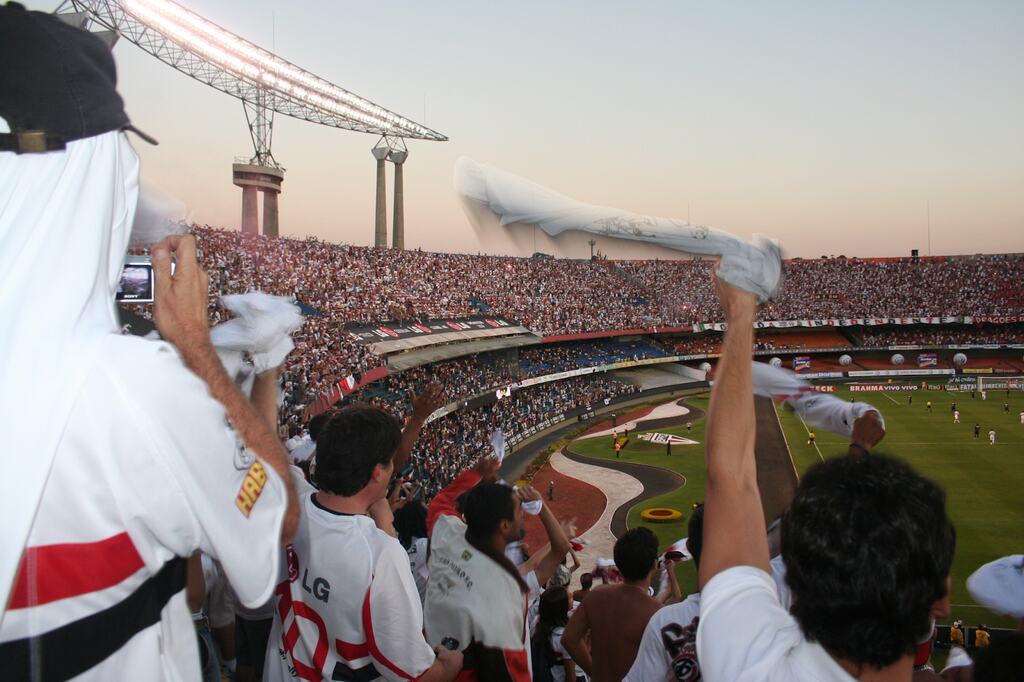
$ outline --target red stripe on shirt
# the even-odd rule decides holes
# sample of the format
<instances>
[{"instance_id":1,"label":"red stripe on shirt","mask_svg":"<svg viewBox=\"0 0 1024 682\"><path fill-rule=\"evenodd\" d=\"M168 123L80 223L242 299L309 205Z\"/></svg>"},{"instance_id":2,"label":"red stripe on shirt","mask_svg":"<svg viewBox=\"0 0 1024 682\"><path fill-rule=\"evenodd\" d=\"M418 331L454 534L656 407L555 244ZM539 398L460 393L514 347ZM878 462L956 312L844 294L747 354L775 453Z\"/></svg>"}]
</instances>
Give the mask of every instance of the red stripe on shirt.
<instances>
[{"instance_id":1,"label":"red stripe on shirt","mask_svg":"<svg viewBox=\"0 0 1024 682\"><path fill-rule=\"evenodd\" d=\"M127 533L124 532L96 542L43 545L25 548L8 605L10 609L26 608L109 588L121 582L143 568L144 562Z\"/></svg>"},{"instance_id":2,"label":"red stripe on shirt","mask_svg":"<svg viewBox=\"0 0 1024 682\"><path fill-rule=\"evenodd\" d=\"M384 656L377 646L373 632L372 619L370 604L370 593L372 586L371 581L371 588L368 588L366 594L363 605L362 614L363 624L367 639L367 644L370 654L374 660L384 665L395 674L407 680L411 680L416 677L402 670L396 665Z\"/></svg>"},{"instance_id":3,"label":"red stripe on shirt","mask_svg":"<svg viewBox=\"0 0 1024 682\"><path fill-rule=\"evenodd\" d=\"M339 639L335 639L335 644L338 654L349 662L368 657L370 654L367 642L356 644L343 641Z\"/></svg>"}]
</instances>

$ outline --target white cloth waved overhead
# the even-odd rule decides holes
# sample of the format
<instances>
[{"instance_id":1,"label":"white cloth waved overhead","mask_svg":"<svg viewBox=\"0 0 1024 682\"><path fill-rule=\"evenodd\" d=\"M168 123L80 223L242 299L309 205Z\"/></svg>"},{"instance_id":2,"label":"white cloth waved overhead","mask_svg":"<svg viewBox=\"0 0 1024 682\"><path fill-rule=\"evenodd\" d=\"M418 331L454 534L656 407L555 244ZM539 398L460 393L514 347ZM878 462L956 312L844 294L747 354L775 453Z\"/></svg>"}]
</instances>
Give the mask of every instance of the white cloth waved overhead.
<instances>
[{"instance_id":1,"label":"white cloth waved overhead","mask_svg":"<svg viewBox=\"0 0 1024 682\"><path fill-rule=\"evenodd\" d=\"M499 464L503 461L506 451L506 440L502 429L497 429L492 433L491 440L493 456L496 458Z\"/></svg>"},{"instance_id":2,"label":"white cloth waved overhead","mask_svg":"<svg viewBox=\"0 0 1024 682\"><path fill-rule=\"evenodd\" d=\"M620 209L583 203L510 173L462 156L455 165L455 189L461 196L482 203L499 216L503 226L518 223L535 223L551 237L573 230L612 238L656 244L689 254L721 258L718 275L723 281L756 294L762 302L771 298L779 285L781 274L781 253L777 242L755 236L755 243L749 243L724 231L679 220L634 214Z\"/></svg>"},{"instance_id":3,"label":"white cloth waved overhead","mask_svg":"<svg viewBox=\"0 0 1024 682\"><path fill-rule=\"evenodd\" d=\"M885 423L880 411L873 406L860 402L850 403L829 394L814 390L809 383L791 371L754 361L753 366L754 394L787 401L807 424L849 438L852 434L854 421L868 412L877 412L884 430Z\"/></svg>"},{"instance_id":4,"label":"white cloth waved overhead","mask_svg":"<svg viewBox=\"0 0 1024 682\"><path fill-rule=\"evenodd\" d=\"M220 299L224 306L238 317L218 325L211 332L211 339L218 351L248 352L252 358L256 372L261 373L280 365L294 346L290 335L302 325L303 318L299 307L288 297L270 295L262 292L254 291L243 294L224 296ZM231 366L225 362L230 372Z\"/></svg>"}]
</instances>

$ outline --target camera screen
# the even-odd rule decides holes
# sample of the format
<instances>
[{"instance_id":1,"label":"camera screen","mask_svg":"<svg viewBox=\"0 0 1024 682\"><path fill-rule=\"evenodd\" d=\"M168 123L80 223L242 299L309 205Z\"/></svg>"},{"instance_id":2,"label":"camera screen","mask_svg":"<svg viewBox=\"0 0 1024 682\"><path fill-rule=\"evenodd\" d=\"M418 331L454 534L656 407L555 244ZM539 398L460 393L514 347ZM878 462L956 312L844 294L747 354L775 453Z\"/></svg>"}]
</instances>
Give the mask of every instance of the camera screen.
<instances>
[{"instance_id":1,"label":"camera screen","mask_svg":"<svg viewBox=\"0 0 1024 682\"><path fill-rule=\"evenodd\" d=\"M147 263L129 263L125 264L115 297L115 301L129 303L147 303L153 301L153 284L152 265Z\"/></svg>"}]
</instances>

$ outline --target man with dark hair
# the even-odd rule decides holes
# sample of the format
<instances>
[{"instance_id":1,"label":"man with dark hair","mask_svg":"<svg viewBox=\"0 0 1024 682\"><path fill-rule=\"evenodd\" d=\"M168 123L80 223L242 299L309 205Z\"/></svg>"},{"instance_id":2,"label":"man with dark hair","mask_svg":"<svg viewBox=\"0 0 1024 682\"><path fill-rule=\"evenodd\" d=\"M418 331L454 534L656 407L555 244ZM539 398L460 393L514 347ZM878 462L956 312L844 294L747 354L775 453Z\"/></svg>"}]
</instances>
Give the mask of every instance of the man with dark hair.
<instances>
[{"instance_id":1,"label":"man with dark hair","mask_svg":"<svg viewBox=\"0 0 1024 682\"><path fill-rule=\"evenodd\" d=\"M295 475L303 515L294 541L286 551L287 575L277 588L277 610L265 665L265 681L278 682L295 679L424 680L453 680L462 666L462 654L442 649L434 650L424 641L421 601L409 567L409 557L394 535L393 518L386 494L394 468L394 457L403 437L396 420L381 409L355 404L332 413L320 429L317 442L316 490Z\"/></svg>"},{"instance_id":2,"label":"man with dark hair","mask_svg":"<svg viewBox=\"0 0 1024 682\"><path fill-rule=\"evenodd\" d=\"M658 567L658 539L646 526L628 530L614 545L614 561L625 582L621 584L600 586L594 589L571 617L563 635L563 644L576 662L595 682L617 682L625 676L634 660L648 621L662 605L648 593L651 581ZM586 644L588 633L591 643L589 650Z\"/></svg>"},{"instance_id":3,"label":"man with dark hair","mask_svg":"<svg viewBox=\"0 0 1024 682\"><path fill-rule=\"evenodd\" d=\"M517 489L496 481L497 459L486 456L470 470L464 472L436 496L429 506L427 524L430 535L429 577L424 606L424 623L427 640L433 644L443 644L465 652L465 668L459 680L531 682L529 638L527 623L527 608L530 600L553 575L570 549L569 541L555 516L544 503L540 493L529 486ZM524 577L505 553L507 545L524 536L524 513L538 514L550 540L550 549Z\"/></svg>"},{"instance_id":4,"label":"man with dark hair","mask_svg":"<svg viewBox=\"0 0 1024 682\"><path fill-rule=\"evenodd\" d=\"M750 364L757 303L753 295L718 281L719 296L728 324L708 413L706 506L699 580L702 588L697 650L703 676L715 680L910 680L918 641L932 632L932 619L949 614L949 574L956 536L945 510L944 492L905 464L883 456L838 457L816 465L802 479L781 525L782 552L787 570L786 581L792 593L792 615L783 608L769 572L769 551L754 459L755 421Z\"/></svg>"},{"instance_id":5,"label":"man with dark hair","mask_svg":"<svg viewBox=\"0 0 1024 682\"><path fill-rule=\"evenodd\" d=\"M663 607L655 613L646 626L636 658L624 682L696 682L702 678L696 653L696 634L699 620L700 604L700 592L690 595L681 602ZM686 546L699 570L703 541L704 505L697 505L689 522Z\"/></svg>"},{"instance_id":6,"label":"man with dark hair","mask_svg":"<svg viewBox=\"0 0 1024 682\"><path fill-rule=\"evenodd\" d=\"M591 572L586 572L580 575L580 589L573 592L573 601L578 604L583 602L583 601L590 592L593 585L593 576Z\"/></svg>"}]
</instances>

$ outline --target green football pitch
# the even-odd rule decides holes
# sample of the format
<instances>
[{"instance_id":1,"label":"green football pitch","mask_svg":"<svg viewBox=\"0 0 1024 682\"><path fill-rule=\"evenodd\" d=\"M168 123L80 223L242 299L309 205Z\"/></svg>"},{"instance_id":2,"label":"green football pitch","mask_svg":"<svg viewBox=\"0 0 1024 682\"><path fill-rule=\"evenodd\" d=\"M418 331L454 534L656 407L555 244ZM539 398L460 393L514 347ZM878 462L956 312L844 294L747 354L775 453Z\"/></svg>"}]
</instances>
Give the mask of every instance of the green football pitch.
<instances>
[{"instance_id":1,"label":"green football pitch","mask_svg":"<svg viewBox=\"0 0 1024 682\"><path fill-rule=\"evenodd\" d=\"M880 393L856 392L839 387L834 395L845 400L852 398L877 406L886 419L887 435L876 450L902 458L946 489L948 512L957 529L957 545L952 574L953 618L962 618L967 624L1012 627L1012 620L1000 617L975 604L966 590L965 579L980 565L1004 555L1021 552L1024 529L1024 429L1018 415L1024 408L1024 392L991 390L986 401L969 393L921 390ZM654 431L681 435L697 441L699 445L674 447L670 457L662 446L640 441L634 433L622 453L623 460L672 469L687 477L683 488L642 503L631 509L627 520L630 527L643 524L655 531L664 547L685 536L691 504L703 499L705 477L703 460L704 418L693 421L689 432L685 426L661 428ZM807 428L794 412L778 406L777 411L798 475L825 458L844 455L847 446L844 438L818 430L815 445L807 445ZM640 519L641 510L656 506L675 507L685 514L681 522L648 524ZM585 455L614 460L614 455L605 437L573 442L570 450ZM692 564L688 562L678 570L684 591L697 589ZM706 411L707 395L691 398L686 402ZM957 402L961 423L954 425L951 404ZM996 445L988 445L988 429L996 430ZM978 440L973 439L974 423L982 427ZM933 403L930 414L925 405L929 399ZM1003 402L1009 403L1009 412L1003 412Z\"/></svg>"}]
</instances>

